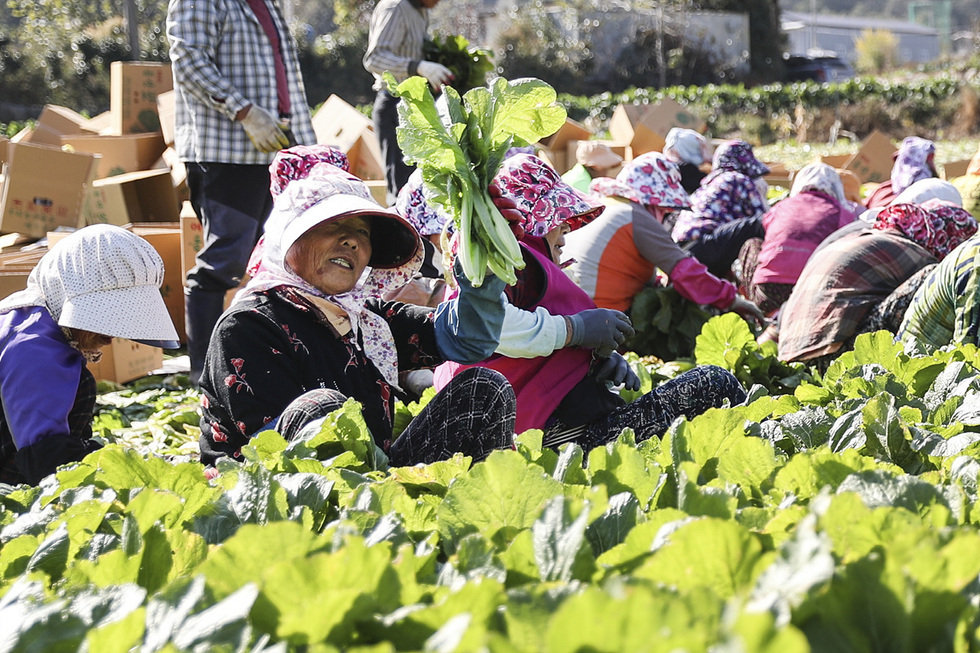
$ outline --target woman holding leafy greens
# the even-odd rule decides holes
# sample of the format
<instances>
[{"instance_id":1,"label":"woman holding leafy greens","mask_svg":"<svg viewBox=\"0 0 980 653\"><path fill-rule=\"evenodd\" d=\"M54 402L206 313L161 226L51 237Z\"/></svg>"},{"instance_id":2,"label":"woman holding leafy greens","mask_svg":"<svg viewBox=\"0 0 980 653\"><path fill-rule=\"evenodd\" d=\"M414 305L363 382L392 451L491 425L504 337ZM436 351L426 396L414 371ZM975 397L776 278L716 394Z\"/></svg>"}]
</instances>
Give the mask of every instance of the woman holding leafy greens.
<instances>
[{"instance_id":1,"label":"woman holding leafy greens","mask_svg":"<svg viewBox=\"0 0 980 653\"><path fill-rule=\"evenodd\" d=\"M513 204L513 211L520 215L521 248L525 265L517 274L517 283L505 289L509 303L528 312L544 309L566 325L556 328L557 339L536 338L528 340L524 347L498 347L497 354L478 365L501 372L509 380L517 395L517 433L533 428L544 430L543 445L554 447L573 441L587 450L615 439L625 427L633 428L638 441L662 435L674 419L681 415L692 417L725 403L737 404L744 400L746 393L732 374L716 366L703 366L690 371L662 385L628 405L608 385L639 390L639 380L623 357L615 351L581 346L575 335L617 320L629 322L619 311L597 309L590 296L567 277L559 266L566 233L598 217L604 207L566 184L551 167L537 157L521 154L505 160L490 187L491 196L499 197L498 206ZM450 362L436 370L436 388L441 387L454 376L473 368ZM619 343L633 330L623 330Z\"/></svg>"},{"instance_id":2,"label":"woman holding leafy greens","mask_svg":"<svg viewBox=\"0 0 980 653\"><path fill-rule=\"evenodd\" d=\"M461 293L436 309L382 300L382 294L408 281L420 264L422 251L416 231L394 212L375 204L365 183L329 163L317 161L311 166L272 168L281 190L266 227L261 264L245 290L218 322L210 344L202 378L201 461L211 465L224 456L238 457L250 437L272 427L289 440L352 398L361 403L365 423L394 466L436 461L460 452L479 460L494 449L512 446L515 402L512 389L500 373L477 368L444 389L395 441L391 443L393 412L399 370L432 367L448 359L471 363L487 357L496 347L504 315L503 282L490 275L476 289L460 274ZM289 149L277 156L289 157Z\"/></svg>"}]
</instances>

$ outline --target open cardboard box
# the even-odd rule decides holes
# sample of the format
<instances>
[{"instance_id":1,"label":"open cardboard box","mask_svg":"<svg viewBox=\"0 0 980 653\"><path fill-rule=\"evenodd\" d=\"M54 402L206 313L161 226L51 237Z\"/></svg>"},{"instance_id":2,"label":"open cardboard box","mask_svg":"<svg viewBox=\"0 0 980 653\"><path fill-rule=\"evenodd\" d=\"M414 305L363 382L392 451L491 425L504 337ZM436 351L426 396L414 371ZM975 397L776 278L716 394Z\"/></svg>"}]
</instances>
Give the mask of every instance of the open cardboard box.
<instances>
[{"instance_id":1,"label":"open cardboard box","mask_svg":"<svg viewBox=\"0 0 980 653\"><path fill-rule=\"evenodd\" d=\"M109 223L121 226L131 223L162 222L177 222L180 211L170 169L158 169L133 172L95 180L89 186L83 211L83 224Z\"/></svg>"},{"instance_id":2,"label":"open cardboard box","mask_svg":"<svg viewBox=\"0 0 980 653\"><path fill-rule=\"evenodd\" d=\"M170 90L158 94L156 98L158 115L160 124L161 133L165 144L169 147L174 145L176 125L175 124L176 102L176 91Z\"/></svg>"},{"instance_id":3,"label":"open cardboard box","mask_svg":"<svg viewBox=\"0 0 980 653\"><path fill-rule=\"evenodd\" d=\"M84 201L85 190L95 168L95 156L87 153L70 153L50 146L10 142L8 146L8 160L4 167L5 175L0 203L0 232L7 233L15 232L39 238L59 226L78 226Z\"/></svg>"},{"instance_id":4,"label":"open cardboard box","mask_svg":"<svg viewBox=\"0 0 980 653\"><path fill-rule=\"evenodd\" d=\"M334 145L346 154L350 163L351 173L363 180L384 179L384 167L379 145L375 136L371 119L338 96L332 94L311 117L318 144Z\"/></svg>"},{"instance_id":5,"label":"open cardboard box","mask_svg":"<svg viewBox=\"0 0 980 653\"><path fill-rule=\"evenodd\" d=\"M944 163L942 167L943 171L943 178L947 180L966 175L968 169L972 159L966 159Z\"/></svg>"},{"instance_id":6,"label":"open cardboard box","mask_svg":"<svg viewBox=\"0 0 980 653\"><path fill-rule=\"evenodd\" d=\"M60 147L62 136L92 133L87 127L88 119L68 107L48 104L44 106L33 129L21 139L21 141Z\"/></svg>"},{"instance_id":7,"label":"open cardboard box","mask_svg":"<svg viewBox=\"0 0 980 653\"><path fill-rule=\"evenodd\" d=\"M863 183L880 183L890 178L893 165L892 155L897 149L888 136L876 129L863 141L859 150L844 167L854 172Z\"/></svg>"},{"instance_id":8,"label":"open cardboard box","mask_svg":"<svg viewBox=\"0 0 980 653\"><path fill-rule=\"evenodd\" d=\"M665 138L670 129L676 127L692 129L703 133L707 123L675 101L665 97L661 102L655 105L620 104L614 111L609 123L609 131L613 140L629 144L634 157L652 151L662 151L665 144Z\"/></svg>"},{"instance_id":9,"label":"open cardboard box","mask_svg":"<svg viewBox=\"0 0 980 653\"><path fill-rule=\"evenodd\" d=\"M151 347L125 339L113 338L111 344L103 348L101 360L97 363L88 362L88 368L92 373L97 381L112 381L118 383L125 383L144 376L161 366L163 362L163 349Z\"/></svg>"},{"instance_id":10,"label":"open cardboard box","mask_svg":"<svg viewBox=\"0 0 980 653\"><path fill-rule=\"evenodd\" d=\"M160 62L113 61L110 68L110 108L112 119L112 132L116 134L126 134L150 132L159 132L161 127L157 104L157 95L173 89L173 81L170 63Z\"/></svg>"},{"instance_id":11,"label":"open cardboard box","mask_svg":"<svg viewBox=\"0 0 980 653\"><path fill-rule=\"evenodd\" d=\"M166 148L162 136L158 133L111 135L79 135L62 137L61 144L69 147L76 152L85 152L100 155L96 171L96 178L103 178L124 173L148 170L158 161Z\"/></svg>"}]
</instances>

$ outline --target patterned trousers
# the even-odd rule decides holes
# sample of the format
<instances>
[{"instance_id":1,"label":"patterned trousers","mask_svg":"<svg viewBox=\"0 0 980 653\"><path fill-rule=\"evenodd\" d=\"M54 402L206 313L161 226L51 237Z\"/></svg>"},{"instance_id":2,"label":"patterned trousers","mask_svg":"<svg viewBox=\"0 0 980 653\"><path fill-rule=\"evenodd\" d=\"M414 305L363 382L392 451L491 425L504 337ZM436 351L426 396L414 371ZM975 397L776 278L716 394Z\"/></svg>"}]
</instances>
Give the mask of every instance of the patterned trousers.
<instances>
[{"instance_id":1,"label":"patterned trousers","mask_svg":"<svg viewBox=\"0 0 980 653\"><path fill-rule=\"evenodd\" d=\"M474 462L486 458L493 450L513 447L516 399L513 389L502 374L486 368L474 367L465 370L457 376L430 401L395 441L390 444L387 452L392 466L405 466L448 459L458 452L472 457ZM279 419L276 428L285 439L291 440L305 427L340 408L347 398L335 389L317 389L300 396L289 405Z\"/></svg>"}]
</instances>

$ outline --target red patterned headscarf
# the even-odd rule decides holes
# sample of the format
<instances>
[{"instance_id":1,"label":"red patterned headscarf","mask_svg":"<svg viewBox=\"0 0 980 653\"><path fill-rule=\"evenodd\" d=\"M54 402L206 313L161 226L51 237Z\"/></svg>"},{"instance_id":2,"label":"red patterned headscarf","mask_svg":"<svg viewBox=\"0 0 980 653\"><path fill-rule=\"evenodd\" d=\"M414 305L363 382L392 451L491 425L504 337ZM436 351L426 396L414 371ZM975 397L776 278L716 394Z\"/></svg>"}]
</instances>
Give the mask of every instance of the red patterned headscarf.
<instances>
[{"instance_id":1,"label":"red patterned headscarf","mask_svg":"<svg viewBox=\"0 0 980 653\"><path fill-rule=\"evenodd\" d=\"M977 232L977 222L970 213L960 207L936 200L923 205L907 204L892 204L878 213L871 228L881 230L890 229L898 231L924 248L940 260L961 243Z\"/></svg>"}]
</instances>

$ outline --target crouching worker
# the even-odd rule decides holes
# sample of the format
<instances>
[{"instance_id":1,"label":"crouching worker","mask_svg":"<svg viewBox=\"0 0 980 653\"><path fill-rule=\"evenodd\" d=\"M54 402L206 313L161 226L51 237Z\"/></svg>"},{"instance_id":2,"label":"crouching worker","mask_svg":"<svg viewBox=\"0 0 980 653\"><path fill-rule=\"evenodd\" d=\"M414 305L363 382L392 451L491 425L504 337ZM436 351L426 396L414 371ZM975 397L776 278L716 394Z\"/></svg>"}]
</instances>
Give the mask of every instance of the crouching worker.
<instances>
[{"instance_id":1,"label":"crouching worker","mask_svg":"<svg viewBox=\"0 0 980 653\"><path fill-rule=\"evenodd\" d=\"M109 225L92 225L67 236L43 256L29 276L27 288L0 301L0 401L0 482L13 484L25 482L34 485L61 465L76 461L102 446L92 438L92 422L96 397L96 382L85 363L99 360L102 348L115 336L166 349L178 348L178 337L160 293L165 268L159 255L147 241L124 229Z\"/></svg>"},{"instance_id":2,"label":"crouching worker","mask_svg":"<svg viewBox=\"0 0 980 653\"><path fill-rule=\"evenodd\" d=\"M517 394L517 432L533 428L544 430L543 445L553 447L572 441L587 450L616 439L625 427L633 428L638 441L662 435L676 418L683 415L691 418L728 401L736 405L745 399L746 393L732 373L715 366L701 366L681 375L627 405L609 386L621 385L638 391L640 381L622 356L614 350L634 331L625 313L600 307L559 268L566 233L598 217L604 206L563 182L555 171L535 156L520 155L505 159L489 190L499 208L507 202L513 207L505 211L518 213L524 234L520 242L526 266L517 272L518 282L505 291L510 302L527 314L533 313L544 321L541 326L529 327L523 335L516 331L516 321L506 320L496 355L479 365L505 374ZM436 388L452 377L475 370L448 362L436 370Z\"/></svg>"},{"instance_id":3,"label":"crouching worker","mask_svg":"<svg viewBox=\"0 0 980 653\"><path fill-rule=\"evenodd\" d=\"M460 297L433 308L382 300L383 295L410 280L423 260L418 233L395 212L378 206L363 182L329 163L316 163L299 178L279 179L283 186L265 228L264 249L260 269L218 323L211 340L201 380L202 400L201 440L202 462L212 464L222 456L240 457L240 448L260 431L272 428L290 440L305 426L340 408L348 397L358 401L373 437L395 466L434 462L460 452L480 461L494 449L513 446L515 403L513 391L500 373L476 369L442 390L392 443L392 421L400 370L432 367L446 360L473 362L486 358L496 347L504 314L503 282L489 275L480 288L471 288L463 279ZM273 162L272 173L289 175Z\"/></svg>"}]
</instances>

